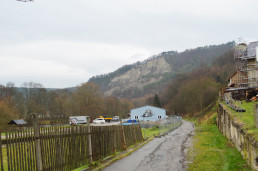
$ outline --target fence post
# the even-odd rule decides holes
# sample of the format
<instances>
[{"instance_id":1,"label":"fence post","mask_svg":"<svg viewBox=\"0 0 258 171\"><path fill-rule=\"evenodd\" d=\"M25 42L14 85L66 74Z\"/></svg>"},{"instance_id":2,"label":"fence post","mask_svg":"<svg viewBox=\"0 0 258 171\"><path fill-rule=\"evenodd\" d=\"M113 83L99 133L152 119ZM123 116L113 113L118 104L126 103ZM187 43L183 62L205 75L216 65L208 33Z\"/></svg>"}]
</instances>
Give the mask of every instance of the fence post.
<instances>
[{"instance_id":1,"label":"fence post","mask_svg":"<svg viewBox=\"0 0 258 171\"><path fill-rule=\"evenodd\" d=\"M140 133L141 137L141 141L145 140L144 139L142 133L141 125L140 124L140 120L138 120L138 129L140 130L141 134Z\"/></svg>"},{"instance_id":2,"label":"fence post","mask_svg":"<svg viewBox=\"0 0 258 171\"><path fill-rule=\"evenodd\" d=\"M258 127L258 104L254 104L254 116L255 120L254 118L255 126L257 129Z\"/></svg>"},{"instance_id":3,"label":"fence post","mask_svg":"<svg viewBox=\"0 0 258 171\"><path fill-rule=\"evenodd\" d=\"M159 117L159 136L161 136L161 132L160 130L161 124L161 120L160 122L161 119Z\"/></svg>"},{"instance_id":4,"label":"fence post","mask_svg":"<svg viewBox=\"0 0 258 171\"><path fill-rule=\"evenodd\" d=\"M135 130L135 128L133 120L132 121L132 127L134 132L135 142L136 143L137 142L137 138Z\"/></svg>"},{"instance_id":5,"label":"fence post","mask_svg":"<svg viewBox=\"0 0 258 171\"><path fill-rule=\"evenodd\" d=\"M125 136L123 127L122 122L122 118L120 121L121 124L120 129L121 135L122 147L125 151L127 147L126 146Z\"/></svg>"},{"instance_id":6,"label":"fence post","mask_svg":"<svg viewBox=\"0 0 258 171\"><path fill-rule=\"evenodd\" d=\"M117 131L116 126L112 126L114 135L114 148L113 146L114 155L116 152L116 147L117 149L116 145L117 147L116 140L116 129Z\"/></svg>"},{"instance_id":7,"label":"fence post","mask_svg":"<svg viewBox=\"0 0 258 171\"><path fill-rule=\"evenodd\" d=\"M146 129L146 124L144 123L144 116L143 119L141 123L142 123L142 126L141 126L143 129L142 129L142 133L144 134L142 136L143 136L143 141L145 139L145 129ZM145 124L145 125L144 124ZM143 126L144 125L144 126Z\"/></svg>"},{"instance_id":8,"label":"fence post","mask_svg":"<svg viewBox=\"0 0 258 171\"><path fill-rule=\"evenodd\" d=\"M89 155L90 159L89 157L89 163L92 163L92 149L91 138L91 134L90 121L90 117L88 117L87 120L88 133L88 137L89 151Z\"/></svg>"},{"instance_id":9,"label":"fence post","mask_svg":"<svg viewBox=\"0 0 258 171\"><path fill-rule=\"evenodd\" d=\"M38 123L38 118L37 114L33 114L33 118L34 132L35 140L36 156L36 163L37 171L41 171L43 170L42 161L41 151L40 140L40 131Z\"/></svg>"},{"instance_id":10,"label":"fence post","mask_svg":"<svg viewBox=\"0 0 258 171\"><path fill-rule=\"evenodd\" d=\"M2 145L1 134L1 130L0 133L0 156L1 170L3 171L4 170L3 165L3 160L2 149Z\"/></svg>"}]
</instances>

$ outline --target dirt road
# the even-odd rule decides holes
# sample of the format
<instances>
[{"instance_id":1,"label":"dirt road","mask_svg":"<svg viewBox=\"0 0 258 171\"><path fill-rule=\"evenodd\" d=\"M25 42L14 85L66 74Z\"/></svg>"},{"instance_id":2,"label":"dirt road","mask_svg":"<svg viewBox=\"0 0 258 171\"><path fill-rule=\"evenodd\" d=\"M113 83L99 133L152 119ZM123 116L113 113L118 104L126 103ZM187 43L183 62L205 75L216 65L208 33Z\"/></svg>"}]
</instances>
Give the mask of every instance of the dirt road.
<instances>
[{"instance_id":1,"label":"dirt road","mask_svg":"<svg viewBox=\"0 0 258 171\"><path fill-rule=\"evenodd\" d=\"M183 124L177 129L165 136L161 138L156 138L141 148L130 155L124 158L105 168L104 171L122 171L120 170L127 171L177 171L186 170L185 163L185 147L192 135L194 130L194 126L191 122L183 121Z\"/></svg>"}]
</instances>

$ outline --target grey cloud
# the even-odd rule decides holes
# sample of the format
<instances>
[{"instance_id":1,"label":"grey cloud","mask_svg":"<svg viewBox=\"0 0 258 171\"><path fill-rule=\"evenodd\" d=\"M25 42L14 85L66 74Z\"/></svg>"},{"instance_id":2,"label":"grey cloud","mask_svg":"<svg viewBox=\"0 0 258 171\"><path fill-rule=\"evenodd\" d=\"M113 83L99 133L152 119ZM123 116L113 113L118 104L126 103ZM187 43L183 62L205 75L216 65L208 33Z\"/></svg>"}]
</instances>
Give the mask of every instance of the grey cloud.
<instances>
[{"instance_id":1,"label":"grey cloud","mask_svg":"<svg viewBox=\"0 0 258 171\"><path fill-rule=\"evenodd\" d=\"M96 1L74 0L76 1L60 0L51 1L49 0L36 0L33 2L24 3L11 0L11 1L0 1L0 62L6 58L20 59L29 60L37 66L44 62L34 62L37 61L44 61L53 65L52 70L57 66L61 71L66 72L66 70L59 65L67 66L77 73L70 82L84 82L91 76L112 71L123 65L135 62L140 59L168 50L175 50L182 51L186 49L195 47L222 43L236 39L240 36L249 39L257 39L258 22L258 2L254 0L243 1L227 0L195 0L197 1L187 0L174 1L168 0L140 0L122 1L120 0ZM67 85L61 74L49 78L49 83L47 83L47 78L44 74L35 72L35 75L21 75L25 79L39 79L35 76L42 74L42 81L45 80L48 85L57 86ZM9 77L7 73L0 78L5 76L5 80L12 81L18 80L19 76L15 77ZM59 84L54 85L52 78L63 78L59 80ZM134 54L143 54L138 56ZM81 69L80 72L76 68Z\"/></svg>"}]
</instances>

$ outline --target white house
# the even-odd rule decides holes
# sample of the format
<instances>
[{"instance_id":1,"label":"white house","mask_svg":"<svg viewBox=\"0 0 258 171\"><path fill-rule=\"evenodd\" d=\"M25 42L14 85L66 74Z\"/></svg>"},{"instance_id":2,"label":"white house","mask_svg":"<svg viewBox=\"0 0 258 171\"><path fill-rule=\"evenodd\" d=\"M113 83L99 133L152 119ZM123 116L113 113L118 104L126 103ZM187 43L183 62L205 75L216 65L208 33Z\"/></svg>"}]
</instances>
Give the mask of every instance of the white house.
<instances>
[{"instance_id":1,"label":"white house","mask_svg":"<svg viewBox=\"0 0 258 171\"><path fill-rule=\"evenodd\" d=\"M157 121L161 119L165 119L166 117L166 110L161 108L150 106L144 106L139 108L133 109L131 110L130 114L131 119L135 119L141 121Z\"/></svg>"}]
</instances>

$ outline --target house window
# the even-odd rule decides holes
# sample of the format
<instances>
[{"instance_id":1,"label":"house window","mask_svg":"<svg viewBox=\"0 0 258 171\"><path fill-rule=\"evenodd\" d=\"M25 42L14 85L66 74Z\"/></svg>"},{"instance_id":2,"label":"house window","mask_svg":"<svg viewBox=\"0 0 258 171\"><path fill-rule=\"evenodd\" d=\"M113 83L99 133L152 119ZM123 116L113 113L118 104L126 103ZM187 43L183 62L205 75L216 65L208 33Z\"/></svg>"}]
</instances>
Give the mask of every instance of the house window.
<instances>
[{"instance_id":1,"label":"house window","mask_svg":"<svg viewBox=\"0 0 258 171\"><path fill-rule=\"evenodd\" d=\"M138 119L138 116L135 116L135 119Z\"/></svg>"},{"instance_id":2,"label":"house window","mask_svg":"<svg viewBox=\"0 0 258 171\"><path fill-rule=\"evenodd\" d=\"M161 119L161 116L158 116L158 119Z\"/></svg>"}]
</instances>

